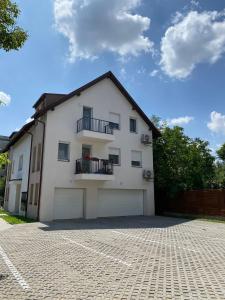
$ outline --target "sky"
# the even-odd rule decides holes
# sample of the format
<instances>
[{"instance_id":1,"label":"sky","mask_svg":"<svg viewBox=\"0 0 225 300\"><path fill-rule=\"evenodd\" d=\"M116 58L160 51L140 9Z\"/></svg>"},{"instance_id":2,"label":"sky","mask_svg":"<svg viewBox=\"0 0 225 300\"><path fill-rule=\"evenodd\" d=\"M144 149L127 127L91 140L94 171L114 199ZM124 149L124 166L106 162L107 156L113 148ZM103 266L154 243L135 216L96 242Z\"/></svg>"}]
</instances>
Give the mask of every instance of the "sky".
<instances>
[{"instance_id":1,"label":"sky","mask_svg":"<svg viewBox=\"0 0 225 300\"><path fill-rule=\"evenodd\" d=\"M18 51L5 52L0 49L0 99L7 104L0 107L0 135L8 135L13 131L20 128L29 118L33 113L33 105L43 92L62 93L68 93L109 70L113 72L149 117L155 115L166 121L171 126L178 125L184 127L185 133L191 137L199 137L210 142L210 146L214 151L225 142L225 0L219 0L103 0L17 0L21 13L18 23L28 32L29 37L23 48Z\"/></svg>"}]
</instances>

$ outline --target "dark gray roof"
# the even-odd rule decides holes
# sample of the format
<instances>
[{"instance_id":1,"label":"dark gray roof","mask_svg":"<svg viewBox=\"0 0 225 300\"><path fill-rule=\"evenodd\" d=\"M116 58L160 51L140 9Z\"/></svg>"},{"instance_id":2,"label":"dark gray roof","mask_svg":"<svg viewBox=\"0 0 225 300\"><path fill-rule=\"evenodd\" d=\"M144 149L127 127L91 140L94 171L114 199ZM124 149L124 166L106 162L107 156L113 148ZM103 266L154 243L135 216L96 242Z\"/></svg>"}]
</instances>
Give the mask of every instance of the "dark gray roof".
<instances>
[{"instance_id":1,"label":"dark gray roof","mask_svg":"<svg viewBox=\"0 0 225 300\"><path fill-rule=\"evenodd\" d=\"M9 137L0 135L0 151L7 145L9 141Z\"/></svg>"}]
</instances>

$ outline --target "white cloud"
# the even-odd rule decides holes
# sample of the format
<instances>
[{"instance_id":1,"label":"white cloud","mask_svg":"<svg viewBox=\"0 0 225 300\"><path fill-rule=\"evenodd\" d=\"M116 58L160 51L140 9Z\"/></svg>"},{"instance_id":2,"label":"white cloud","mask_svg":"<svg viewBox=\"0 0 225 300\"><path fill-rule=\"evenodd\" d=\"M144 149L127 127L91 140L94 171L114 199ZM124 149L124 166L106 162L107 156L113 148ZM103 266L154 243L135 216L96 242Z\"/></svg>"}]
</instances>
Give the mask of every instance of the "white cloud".
<instances>
[{"instance_id":1,"label":"white cloud","mask_svg":"<svg viewBox=\"0 0 225 300\"><path fill-rule=\"evenodd\" d=\"M11 101L11 96L1 91L0 92L0 105L9 105Z\"/></svg>"},{"instance_id":2,"label":"white cloud","mask_svg":"<svg viewBox=\"0 0 225 300\"><path fill-rule=\"evenodd\" d=\"M154 77L158 74L159 70L155 69L151 72L150 71L150 76L153 77Z\"/></svg>"},{"instance_id":3,"label":"white cloud","mask_svg":"<svg viewBox=\"0 0 225 300\"><path fill-rule=\"evenodd\" d=\"M30 118L26 119L25 124L27 124L31 122L32 120L33 122L33 118L28 117Z\"/></svg>"},{"instance_id":4,"label":"white cloud","mask_svg":"<svg viewBox=\"0 0 225 300\"><path fill-rule=\"evenodd\" d=\"M186 116L185 117L181 117L177 118L169 119L166 121L169 126L182 126L187 124L194 120L194 117Z\"/></svg>"},{"instance_id":5,"label":"white cloud","mask_svg":"<svg viewBox=\"0 0 225 300\"><path fill-rule=\"evenodd\" d=\"M222 114L215 111L212 111L210 115L211 120L210 121L207 125L210 130L215 133L220 133L224 135L225 135L225 115L222 115Z\"/></svg>"},{"instance_id":6,"label":"white cloud","mask_svg":"<svg viewBox=\"0 0 225 300\"><path fill-rule=\"evenodd\" d=\"M69 43L69 59L71 63L78 58L85 59L95 59L101 52L108 51L116 53L121 56L132 55L137 56L142 51L148 52L153 50L153 42L149 38L144 36L144 32L149 29L151 20L147 17L135 14L135 9L140 5L142 0L112 0L108 1L104 0L54 0L54 16L56 29L68 39Z\"/></svg>"},{"instance_id":7,"label":"white cloud","mask_svg":"<svg viewBox=\"0 0 225 300\"><path fill-rule=\"evenodd\" d=\"M146 69L142 66L141 68L137 70L137 72L139 75L143 75L146 74Z\"/></svg>"},{"instance_id":8,"label":"white cloud","mask_svg":"<svg viewBox=\"0 0 225 300\"><path fill-rule=\"evenodd\" d=\"M200 4L199 1L193 0L191 0L191 5L197 7L199 7Z\"/></svg>"},{"instance_id":9,"label":"white cloud","mask_svg":"<svg viewBox=\"0 0 225 300\"><path fill-rule=\"evenodd\" d=\"M185 15L181 15L180 13L176 13L173 22L174 24L167 29L164 36L161 41L161 60L160 64L162 69L168 76L180 79L188 77L195 68L197 64L204 63L210 63L212 64L218 61L225 52L225 20L224 11L219 12L215 11L207 11L200 13L196 11L192 11Z\"/></svg>"}]
</instances>

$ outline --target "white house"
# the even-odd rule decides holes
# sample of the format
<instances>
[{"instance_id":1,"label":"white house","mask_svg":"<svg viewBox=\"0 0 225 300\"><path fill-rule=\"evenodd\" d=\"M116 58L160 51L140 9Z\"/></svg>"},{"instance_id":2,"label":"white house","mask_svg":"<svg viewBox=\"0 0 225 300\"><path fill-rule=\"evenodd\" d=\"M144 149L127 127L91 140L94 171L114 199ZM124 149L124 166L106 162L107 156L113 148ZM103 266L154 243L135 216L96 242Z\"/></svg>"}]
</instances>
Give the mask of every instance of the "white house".
<instances>
[{"instance_id":1,"label":"white house","mask_svg":"<svg viewBox=\"0 0 225 300\"><path fill-rule=\"evenodd\" d=\"M137 215L154 215L154 199L153 152L152 145L154 138L158 137L160 133L121 84L110 71L67 95L57 94L43 94L34 106L35 110L34 121L24 126L18 133L14 135L5 149L9 151L13 167L19 171L18 164L21 164L21 155L23 155L23 162L22 173L15 178L9 167L6 189L5 207L14 212L20 212L21 202L27 216L42 221L49 221L59 219L88 218Z\"/></svg>"}]
</instances>

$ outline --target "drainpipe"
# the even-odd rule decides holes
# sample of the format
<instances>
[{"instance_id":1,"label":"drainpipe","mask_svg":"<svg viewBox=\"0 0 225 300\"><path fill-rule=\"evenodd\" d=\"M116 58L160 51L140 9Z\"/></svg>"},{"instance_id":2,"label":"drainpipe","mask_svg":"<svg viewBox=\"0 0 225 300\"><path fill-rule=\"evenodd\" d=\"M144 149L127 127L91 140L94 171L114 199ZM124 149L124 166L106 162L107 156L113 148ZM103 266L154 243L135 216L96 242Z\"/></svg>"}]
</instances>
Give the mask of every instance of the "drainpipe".
<instances>
[{"instance_id":1,"label":"drainpipe","mask_svg":"<svg viewBox=\"0 0 225 300\"><path fill-rule=\"evenodd\" d=\"M30 187L30 178L31 162L32 153L33 141L33 134L29 132L26 133L29 134L31 137L30 153L29 164L28 178L27 189L27 200L25 213L25 217L27 217L28 203L28 199Z\"/></svg>"},{"instance_id":2,"label":"drainpipe","mask_svg":"<svg viewBox=\"0 0 225 300\"><path fill-rule=\"evenodd\" d=\"M37 119L35 120L43 125L43 129L42 146L42 153L41 160L40 177L39 188L38 203L37 220L38 221L39 221L40 209L40 201L42 185L43 166L44 150L45 134L45 122L41 121Z\"/></svg>"}]
</instances>

